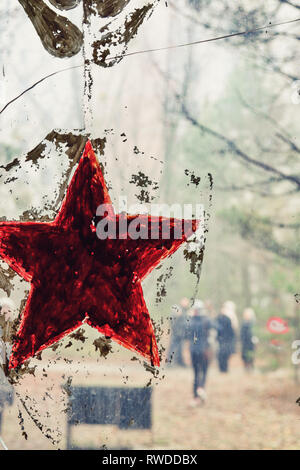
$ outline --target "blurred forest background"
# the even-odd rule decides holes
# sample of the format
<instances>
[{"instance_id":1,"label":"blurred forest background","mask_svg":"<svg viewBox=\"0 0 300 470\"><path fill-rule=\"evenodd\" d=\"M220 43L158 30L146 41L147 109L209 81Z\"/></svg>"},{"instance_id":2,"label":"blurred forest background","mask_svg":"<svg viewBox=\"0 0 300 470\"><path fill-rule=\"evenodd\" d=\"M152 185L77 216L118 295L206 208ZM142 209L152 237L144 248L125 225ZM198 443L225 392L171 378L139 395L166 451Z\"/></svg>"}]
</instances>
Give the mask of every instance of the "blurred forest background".
<instances>
[{"instance_id":1,"label":"blurred forest background","mask_svg":"<svg viewBox=\"0 0 300 470\"><path fill-rule=\"evenodd\" d=\"M299 189L300 177L298 128L299 124L299 26L279 27L220 41L215 59L222 64L209 81L218 74L224 74L223 88L213 97L213 88L208 87L212 96L204 97L200 102L196 100L199 76L205 73L199 60L197 46L187 49L183 77L178 78L171 57L166 71L160 70L166 82L166 95L163 103L166 122L166 179L177 187L184 187L178 169L182 165L197 167L197 175L212 173L214 182L213 201L199 293L200 298L211 299L217 309L224 299L230 298L236 302L239 311L248 306L253 306L258 318L257 333L261 340L260 351L264 357L270 353L272 358L266 363L271 367L277 368L284 353L272 348L272 338L265 328L268 317L277 315L287 319L292 329L280 346L289 353L292 336L298 339L300 331L299 291L300 271L299 267L300 241ZM250 31L260 26L298 17L300 9L296 2L279 0L270 2L239 2L190 0L186 2L169 2L170 7L178 17L187 19L187 38L191 41L246 30ZM183 275L182 282L175 289L183 295L187 288ZM170 36L176 37L176 23L170 26ZM171 188L168 193L169 200L172 196Z\"/></svg>"},{"instance_id":2,"label":"blurred forest background","mask_svg":"<svg viewBox=\"0 0 300 470\"><path fill-rule=\"evenodd\" d=\"M107 143L101 161L113 201L117 204L119 196L126 196L129 204L144 202L149 210L151 203L205 204L207 226L204 256L199 284L197 279L198 271L192 273L183 248L150 275L143 284L147 306L156 326L162 325L159 341L167 350L169 341L168 329L171 307L185 297L211 301L216 315L226 299L235 302L240 321L244 307L252 307L256 314L255 334L258 338L256 368L253 375L244 373L238 355L233 358L231 371L226 378L213 369L208 381L209 400L205 408L191 414L187 398L191 397L192 379L189 369L166 369L164 363L154 379L154 439L142 443L136 435L129 445L154 448L297 448L299 440L297 395L299 366L292 365L292 341L300 338L300 149L299 128L300 91L299 60L300 22L272 27L267 27L300 17L300 6L296 0L170 0L162 1L131 43L128 53L193 42L245 31L249 33L201 44L129 56L112 68L92 67L93 83L91 107L93 118L90 130L92 137L106 137ZM3 167L35 147L54 129L70 132L84 127L82 55L63 60L48 56L18 1L2 0L0 10L1 107L40 78L64 68L79 66L50 77L9 106L0 116L0 216L18 220L25 211L53 217L48 205L65 175L66 165L54 145L48 148L50 157L40 159L37 166L27 162L13 174ZM56 354L49 348L42 353L42 362L34 358L30 363L37 366L35 378L29 373L17 390L32 403L39 419L60 430L65 422L65 414L60 412L62 385L70 373L77 383L145 386L153 375L139 363L132 363L132 353L115 344L107 358L100 357L93 341L100 334L87 327L87 342L69 346L69 337L62 341ZM11 448L47 448L52 446L28 418L25 424L30 431L28 441L21 435L19 408L6 408L4 416L5 440ZM18 308L29 286L15 277L13 291L4 288L8 272L0 271L0 297L9 293ZM273 335L266 328L270 316L280 316L288 322L290 329L286 335ZM65 12L80 27L81 8ZM116 433L111 430L98 441L112 443ZM87 441L97 435L89 428L86 432ZM137 174L145 186L136 186ZM48 389L57 399L46 396Z\"/></svg>"}]
</instances>

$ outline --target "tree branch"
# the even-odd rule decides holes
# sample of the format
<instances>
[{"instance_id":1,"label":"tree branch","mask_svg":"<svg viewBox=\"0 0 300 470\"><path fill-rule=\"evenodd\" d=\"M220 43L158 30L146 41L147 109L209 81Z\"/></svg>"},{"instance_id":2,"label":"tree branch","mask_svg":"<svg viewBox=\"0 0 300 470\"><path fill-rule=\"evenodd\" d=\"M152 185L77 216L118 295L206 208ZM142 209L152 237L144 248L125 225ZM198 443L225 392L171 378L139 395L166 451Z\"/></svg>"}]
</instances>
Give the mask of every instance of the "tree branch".
<instances>
[{"instance_id":1,"label":"tree branch","mask_svg":"<svg viewBox=\"0 0 300 470\"><path fill-rule=\"evenodd\" d=\"M238 147L235 142L227 137L216 131L202 124L195 119L189 112L185 105L182 101L179 95L177 93L176 98L180 105L181 111L184 117L194 126L198 128L201 132L206 133L212 136L225 143L231 151L244 161L253 166L255 166L265 171L273 174L279 177L283 180L288 181L296 185L297 189L300 190L300 180L299 176L286 174L270 165L261 161L255 159L251 157Z\"/></svg>"}]
</instances>

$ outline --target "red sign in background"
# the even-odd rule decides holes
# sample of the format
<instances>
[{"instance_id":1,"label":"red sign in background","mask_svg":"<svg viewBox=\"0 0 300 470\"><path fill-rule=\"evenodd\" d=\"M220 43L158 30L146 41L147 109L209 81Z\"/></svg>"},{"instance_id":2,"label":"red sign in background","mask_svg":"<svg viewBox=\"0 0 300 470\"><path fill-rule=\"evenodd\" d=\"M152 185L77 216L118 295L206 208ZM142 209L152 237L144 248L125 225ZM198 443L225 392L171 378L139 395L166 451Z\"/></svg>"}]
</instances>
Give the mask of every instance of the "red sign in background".
<instances>
[{"instance_id":1,"label":"red sign in background","mask_svg":"<svg viewBox=\"0 0 300 470\"><path fill-rule=\"evenodd\" d=\"M267 329L272 333L279 334L283 334L288 332L289 330L288 322L279 317L270 317L267 323Z\"/></svg>"}]
</instances>

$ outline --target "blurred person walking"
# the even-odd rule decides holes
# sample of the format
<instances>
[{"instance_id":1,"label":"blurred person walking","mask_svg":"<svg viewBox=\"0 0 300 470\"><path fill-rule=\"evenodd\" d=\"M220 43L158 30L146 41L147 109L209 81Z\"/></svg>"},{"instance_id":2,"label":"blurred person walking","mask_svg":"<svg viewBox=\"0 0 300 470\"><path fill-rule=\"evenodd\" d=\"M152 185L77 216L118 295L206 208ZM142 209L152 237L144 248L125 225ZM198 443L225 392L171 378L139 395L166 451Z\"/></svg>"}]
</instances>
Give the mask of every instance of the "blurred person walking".
<instances>
[{"instance_id":1,"label":"blurred person walking","mask_svg":"<svg viewBox=\"0 0 300 470\"><path fill-rule=\"evenodd\" d=\"M220 314L217 317L217 340L219 344L218 357L219 370L223 373L228 372L228 364L230 356L236 351L236 341L237 337L238 321L237 317L235 313L235 305L232 301L228 301L223 304Z\"/></svg>"},{"instance_id":2,"label":"blurred person walking","mask_svg":"<svg viewBox=\"0 0 300 470\"><path fill-rule=\"evenodd\" d=\"M201 300L195 300L193 308L193 315L190 321L190 348L191 358L194 375L194 380L193 389L194 399L193 406L200 402L204 403L207 397L205 390L206 379L210 360L210 353L209 334L214 325L210 319L205 313L204 304Z\"/></svg>"},{"instance_id":3,"label":"blurred person walking","mask_svg":"<svg viewBox=\"0 0 300 470\"><path fill-rule=\"evenodd\" d=\"M183 326L182 337L183 341L185 340L189 340L189 324L190 320L189 315L190 305L190 301L187 297L183 297L180 302L181 313L182 317L182 322Z\"/></svg>"},{"instance_id":4,"label":"blurred person walking","mask_svg":"<svg viewBox=\"0 0 300 470\"><path fill-rule=\"evenodd\" d=\"M255 322L255 314L252 308L246 308L243 313L243 320L240 333L241 345L242 346L241 350L241 354L244 365L246 370L248 371L253 369L254 365L255 343L253 335L253 326Z\"/></svg>"},{"instance_id":5,"label":"blurred person walking","mask_svg":"<svg viewBox=\"0 0 300 470\"><path fill-rule=\"evenodd\" d=\"M234 302L229 300L224 303L226 314L230 319L234 334L233 340L232 343L232 353L233 355L236 351L236 347L239 334L239 323L238 318L236 312L236 306Z\"/></svg>"},{"instance_id":6,"label":"blurred person walking","mask_svg":"<svg viewBox=\"0 0 300 470\"><path fill-rule=\"evenodd\" d=\"M187 336L188 323L187 314L189 304L189 300L184 297L181 301L181 306L175 305L172 308L170 323L170 332L171 336L170 341L170 345L168 353L168 363L175 366L186 367L183 357L183 343Z\"/></svg>"}]
</instances>

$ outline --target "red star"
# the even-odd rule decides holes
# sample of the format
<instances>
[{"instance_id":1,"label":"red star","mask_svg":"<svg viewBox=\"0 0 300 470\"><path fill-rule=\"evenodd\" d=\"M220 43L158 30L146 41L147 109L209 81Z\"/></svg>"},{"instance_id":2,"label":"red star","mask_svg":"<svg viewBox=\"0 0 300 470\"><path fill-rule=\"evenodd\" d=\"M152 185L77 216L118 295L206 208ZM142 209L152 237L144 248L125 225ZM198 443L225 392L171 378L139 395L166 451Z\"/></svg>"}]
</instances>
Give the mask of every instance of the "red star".
<instances>
[{"instance_id":1,"label":"red star","mask_svg":"<svg viewBox=\"0 0 300 470\"><path fill-rule=\"evenodd\" d=\"M159 239L112 239L100 240L96 233L95 218L97 207L102 204L112 204L101 170L90 143L88 141L59 212L54 221L50 223L36 222L0 222L0 256L21 276L32 285L11 354L9 368L15 368L26 360L86 322L100 332L122 345L143 355L155 365L159 365L159 356L152 324L143 296L141 282L162 259L174 253L192 232L196 230L197 222L193 221L189 233L182 231L181 239L163 239L163 221L169 221L173 229L178 223L182 227L182 219L156 218L159 225ZM139 217L141 226L156 219L147 215L138 216L122 215L128 223ZM122 216L115 215L118 224Z\"/></svg>"}]
</instances>

